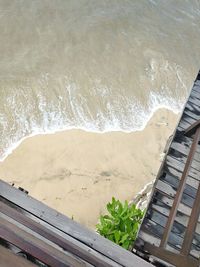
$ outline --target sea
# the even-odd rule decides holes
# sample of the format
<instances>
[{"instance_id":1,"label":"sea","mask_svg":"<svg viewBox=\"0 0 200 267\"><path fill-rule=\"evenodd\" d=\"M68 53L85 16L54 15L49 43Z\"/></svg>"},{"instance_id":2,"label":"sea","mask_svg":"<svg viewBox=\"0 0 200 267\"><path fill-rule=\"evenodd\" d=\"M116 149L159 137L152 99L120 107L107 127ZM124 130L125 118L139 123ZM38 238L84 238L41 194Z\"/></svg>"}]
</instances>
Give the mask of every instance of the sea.
<instances>
[{"instance_id":1,"label":"sea","mask_svg":"<svg viewBox=\"0 0 200 267\"><path fill-rule=\"evenodd\" d=\"M0 0L0 160L4 159L23 139L33 135L51 133L62 130L79 129L101 133L113 131L133 132L142 130L157 109L166 108L176 113L180 112L188 95L194 80L200 68L200 0L194 0L26 0Z\"/></svg>"}]
</instances>

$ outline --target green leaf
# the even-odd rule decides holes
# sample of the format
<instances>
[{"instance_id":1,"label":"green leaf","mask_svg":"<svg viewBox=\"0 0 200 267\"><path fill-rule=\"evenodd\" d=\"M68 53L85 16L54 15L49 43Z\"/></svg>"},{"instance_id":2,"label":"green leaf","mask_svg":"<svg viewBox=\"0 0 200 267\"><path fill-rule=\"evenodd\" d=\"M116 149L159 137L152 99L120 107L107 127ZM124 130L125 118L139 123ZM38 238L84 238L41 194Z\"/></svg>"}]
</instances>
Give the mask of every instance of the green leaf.
<instances>
[{"instance_id":1,"label":"green leaf","mask_svg":"<svg viewBox=\"0 0 200 267\"><path fill-rule=\"evenodd\" d=\"M123 203L113 197L110 203L107 204L107 209L109 214L104 215L99 217L99 222L96 226L97 232L103 236L116 243L127 249L131 248L136 238L138 229L144 215L144 211L137 209L134 204L129 206L127 200Z\"/></svg>"},{"instance_id":2,"label":"green leaf","mask_svg":"<svg viewBox=\"0 0 200 267\"><path fill-rule=\"evenodd\" d=\"M116 230L115 229L114 235L115 239L115 243L119 244L120 236L120 231Z\"/></svg>"},{"instance_id":3,"label":"green leaf","mask_svg":"<svg viewBox=\"0 0 200 267\"><path fill-rule=\"evenodd\" d=\"M128 250L131 244L129 240L126 240L122 245L122 247Z\"/></svg>"},{"instance_id":4,"label":"green leaf","mask_svg":"<svg viewBox=\"0 0 200 267\"><path fill-rule=\"evenodd\" d=\"M127 234L123 235L123 236L120 241L122 243L124 243L126 241L129 236L128 232Z\"/></svg>"}]
</instances>

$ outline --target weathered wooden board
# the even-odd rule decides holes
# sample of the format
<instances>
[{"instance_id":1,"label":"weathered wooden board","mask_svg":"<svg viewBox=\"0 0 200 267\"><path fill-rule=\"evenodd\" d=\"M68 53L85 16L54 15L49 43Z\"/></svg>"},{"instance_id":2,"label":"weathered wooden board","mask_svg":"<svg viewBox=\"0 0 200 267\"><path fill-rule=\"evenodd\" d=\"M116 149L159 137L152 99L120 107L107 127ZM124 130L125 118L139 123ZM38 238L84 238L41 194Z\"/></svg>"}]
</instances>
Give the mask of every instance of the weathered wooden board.
<instances>
[{"instance_id":1,"label":"weathered wooden board","mask_svg":"<svg viewBox=\"0 0 200 267\"><path fill-rule=\"evenodd\" d=\"M182 134L179 135L174 137L174 138L173 142L178 143L181 145L186 146L184 147L188 148L188 152L191 147L193 139L186 136ZM200 145L197 145L195 153L195 155L199 155L200 153Z\"/></svg>"},{"instance_id":2,"label":"weathered wooden board","mask_svg":"<svg viewBox=\"0 0 200 267\"><path fill-rule=\"evenodd\" d=\"M162 192L162 193L174 198L176 194L176 189L178 188L175 188L161 180L157 180L159 181L156 184L156 189L160 191L158 192ZM187 206L190 207L192 207L194 202L194 198L190 196L187 194L183 193L183 196L181 202Z\"/></svg>"},{"instance_id":3,"label":"weathered wooden board","mask_svg":"<svg viewBox=\"0 0 200 267\"><path fill-rule=\"evenodd\" d=\"M196 111L195 113L190 110L189 108L185 108L184 113L185 114L196 120L200 120L200 112L197 113Z\"/></svg>"},{"instance_id":4,"label":"weathered wooden board","mask_svg":"<svg viewBox=\"0 0 200 267\"><path fill-rule=\"evenodd\" d=\"M191 126L191 124L186 121L182 120L181 121L178 126L178 127L181 131L185 130Z\"/></svg>"},{"instance_id":5,"label":"weathered wooden board","mask_svg":"<svg viewBox=\"0 0 200 267\"><path fill-rule=\"evenodd\" d=\"M172 206L173 200L160 192L156 191L154 195L154 200L151 205L151 208L158 211L166 216L169 216L169 213ZM181 202L178 208L178 211L176 215L175 220L184 226L187 227L190 214L191 214L191 208L190 208L182 203ZM200 234L200 218L199 216L196 228L196 233Z\"/></svg>"},{"instance_id":6,"label":"weathered wooden board","mask_svg":"<svg viewBox=\"0 0 200 267\"><path fill-rule=\"evenodd\" d=\"M161 240L164 230L164 226L163 228L160 224L156 223L149 219L145 218L143 225L142 223L141 231L148 233L150 233L154 236L158 238L158 240ZM182 248L183 238L179 235L178 235L173 232L171 232L169 236L168 243L169 246L173 248L178 252L180 252L181 246ZM191 249L190 254L196 258L199 258L200 248L200 247L196 245L193 243L191 247ZM198 240L197 241L198 243Z\"/></svg>"},{"instance_id":7,"label":"weathered wooden board","mask_svg":"<svg viewBox=\"0 0 200 267\"><path fill-rule=\"evenodd\" d=\"M138 238L142 239L144 241L156 246L157 248L160 244L160 240L161 241L159 237L153 235L152 233L147 231L147 232L140 228L139 235L138 233Z\"/></svg>"},{"instance_id":8,"label":"weathered wooden board","mask_svg":"<svg viewBox=\"0 0 200 267\"><path fill-rule=\"evenodd\" d=\"M16 255L12 252L4 247L0 245L0 266L3 267L36 267L36 265L28 261L21 257Z\"/></svg>"},{"instance_id":9,"label":"weathered wooden board","mask_svg":"<svg viewBox=\"0 0 200 267\"><path fill-rule=\"evenodd\" d=\"M172 167L165 165L164 169L167 174L168 172L168 174L177 178L180 180L182 176L182 172L177 170ZM187 179L186 183L191 186L195 188L198 188L199 182L199 181L190 176L188 176Z\"/></svg>"},{"instance_id":10,"label":"weathered wooden board","mask_svg":"<svg viewBox=\"0 0 200 267\"><path fill-rule=\"evenodd\" d=\"M151 233L156 239L157 237L157 243L159 243L162 237L164 231L164 227L146 218L145 219L140 230L141 231L144 233ZM169 236L168 243L169 246L173 248L179 253L183 242L183 238L171 232ZM192 248L190 254L198 259L199 255L200 248L192 244ZM146 241L148 241L147 239Z\"/></svg>"},{"instance_id":11,"label":"weathered wooden board","mask_svg":"<svg viewBox=\"0 0 200 267\"><path fill-rule=\"evenodd\" d=\"M40 235L40 236L45 238L67 251L74 254L84 260L96 266L100 266L104 265L109 266L113 266L115 263L101 254L90 248L89 250L85 244L81 243L69 236L52 227L45 223L43 223L32 216L27 216L30 215L19 208L14 207L10 207L8 200L4 203L0 200L0 214L2 213L9 217L13 219L24 226Z\"/></svg>"},{"instance_id":12,"label":"weathered wooden board","mask_svg":"<svg viewBox=\"0 0 200 267\"><path fill-rule=\"evenodd\" d=\"M160 225L164 228L165 227L167 222L168 216L165 215L153 209L149 210L147 213L146 219L147 218L159 225ZM185 232L187 227L180 223L175 220L172 229L172 233L182 238L184 238ZM197 246L198 246L198 251L200 248L200 234L196 233L195 232L193 241L192 243Z\"/></svg>"},{"instance_id":13,"label":"weathered wooden board","mask_svg":"<svg viewBox=\"0 0 200 267\"><path fill-rule=\"evenodd\" d=\"M166 158L166 164L171 167L182 173L184 169L185 165L186 164L184 164L180 161L178 159L174 158L169 155ZM192 167L191 167L189 172L189 176L190 176L195 179L199 181L200 180L200 176L198 171L197 171Z\"/></svg>"},{"instance_id":14,"label":"weathered wooden board","mask_svg":"<svg viewBox=\"0 0 200 267\"><path fill-rule=\"evenodd\" d=\"M12 244L25 251L29 254L43 262L51 267L55 267L59 266L66 267L72 266L73 267L91 267L91 265L81 260L77 257L67 252L56 249L53 245L46 242L35 236L33 232L29 233L28 229L23 229L22 227L16 226L15 222L10 221L12 220L5 219L5 216L0 215L0 236Z\"/></svg>"},{"instance_id":15,"label":"weathered wooden board","mask_svg":"<svg viewBox=\"0 0 200 267\"><path fill-rule=\"evenodd\" d=\"M191 97L190 97L188 101L188 102L192 103L197 106L200 106L200 101L198 99Z\"/></svg>"},{"instance_id":16,"label":"weathered wooden board","mask_svg":"<svg viewBox=\"0 0 200 267\"><path fill-rule=\"evenodd\" d=\"M164 227L148 219L145 219L141 229L144 230L142 229L146 230L151 233L155 236L158 236L160 239L162 236L164 231ZM183 238L171 232L169 237L168 244L174 248L178 251L180 251L181 246L183 241Z\"/></svg>"},{"instance_id":17,"label":"weathered wooden board","mask_svg":"<svg viewBox=\"0 0 200 267\"><path fill-rule=\"evenodd\" d=\"M169 153L167 154L173 158L177 159L178 160L184 164L184 167L187 160L187 156L182 154L182 153L174 149L170 149ZM200 162L196 160L196 158L199 159L199 155L195 155L195 156L191 164L191 167L198 171L200 170Z\"/></svg>"},{"instance_id":18,"label":"weathered wooden board","mask_svg":"<svg viewBox=\"0 0 200 267\"><path fill-rule=\"evenodd\" d=\"M28 196L15 188L11 187L6 183L0 180L0 196L14 203L29 213L35 216L41 220L56 228L80 242L93 249L110 259L123 266L132 267L136 266L147 267L152 265L141 259L135 255L118 246L112 242L81 226L77 223L60 213L48 207L42 203Z\"/></svg>"},{"instance_id":19,"label":"weathered wooden board","mask_svg":"<svg viewBox=\"0 0 200 267\"><path fill-rule=\"evenodd\" d=\"M187 145L181 144L177 142L173 141L171 144L171 145L170 149L169 154L171 154L171 150L173 152L175 157L178 156L176 157L181 157L183 154L186 158L188 156L189 150L190 149ZM200 164L200 156L199 152L196 152L194 155L194 159L193 159L195 163ZM176 153L179 152L180 154Z\"/></svg>"},{"instance_id":20,"label":"weathered wooden board","mask_svg":"<svg viewBox=\"0 0 200 267\"><path fill-rule=\"evenodd\" d=\"M170 213L171 206L164 203L160 201L156 201L158 202L152 204L152 210L158 211L159 212L167 217L169 216L169 211ZM175 221L179 223L185 227L187 227L189 217L181 212L178 211L175 218Z\"/></svg>"},{"instance_id":21,"label":"weathered wooden board","mask_svg":"<svg viewBox=\"0 0 200 267\"><path fill-rule=\"evenodd\" d=\"M186 109L191 111L191 112L195 114L200 115L200 107L194 104L189 101L188 101L186 105Z\"/></svg>"},{"instance_id":22,"label":"weathered wooden board","mask_svg":"<svg viewBox=\"0 0 200 267\"><path fill-rule=\"evenodd\" d=\"M176 177L172 176L167 173L162 173L164 174L160 177L160 181L163 181L168 184L172 186L174 190L178 190L177 189L179 185L180 180ZM195 198L197 191L196 187L197 188L199 183L195 181L196 182L194 187L193 187L190 185L186 183L184 191L184 193L194 198Z\"/></svg>"},{"instance_id":23,"label":"weathered wooden board","mask_svg":"<svg viewBox=\"0 0 200 267\"><path fill-rule=\"evenodd\" d=\"M154 200L151 205L151 208L159 212L168 217L172 206L173 200L160 192L155 191ZM187 227L189 219L189 217L191 213L191 208L190 208L182 203L179 204L177 215L176 213L175 221L179 223L185 227ZM195 232L198 234L200 234L200 218L199 216Z\"/></svg>"},{"instance_id":24,"label":"weathered wooden board","mask_svg":"<svg viewBox=\"0 0 200 267\"><path fill-rule=\"evenodd\" d=\"M197 82L195 80L192 90L193 92L194 90L198 93L200 93L200 84L198 83L198 79Z\"/></svg>"},{"instance_id":25,"label":"weathered wooden board","mask_svg":"<svg viewBox=\"0 0 200 267\"><path fill-rule=\"evenodd\" d=\"M191 92L190 97L192 97L194 99L198 99L200 102L200 95L199 91L196 91L195 88L195 86ZM189 99L190 99L190 98L189 97Z\"/></svg>"},{"instance_id":26,"label":"weathered wooden board","mask_svg":"<svg viewBox=\"0 0 200 267\"><path fill-rule=\"evenodd\" d=\"M170 197L166 194L162 192L155 190L155 192L154 196L155 200L158 200L163 203L169 207L169 209L171 209L174 199ZM191 212L191 207L187 206L181 202L179 205L178 210L180 212L180 216L185 215L188 217L190 216Z\"/></svg>"},{"instance_id":27,"label":"weathered wooden board","mask_svg":"<svg viewBox=\"0 0 200 267\"><path fill-rule=\"evenodd\" d=\"M200 74L199 72L195 81L194 82L195 87L196 86L200 86Z\"/></svg>"},{"instance_id":28,"label":"weathered wooden board","mask_svg":"<svg viewBox=\"0 0 200 267\"><path fill-rule=\"evenodd\" d=\"M196 121L197 120L188 115L184 113L183 113L182 117L182 121L183 119L184 121L189 123L191 125L195 123Z\"/></svg>"}]
</instances>

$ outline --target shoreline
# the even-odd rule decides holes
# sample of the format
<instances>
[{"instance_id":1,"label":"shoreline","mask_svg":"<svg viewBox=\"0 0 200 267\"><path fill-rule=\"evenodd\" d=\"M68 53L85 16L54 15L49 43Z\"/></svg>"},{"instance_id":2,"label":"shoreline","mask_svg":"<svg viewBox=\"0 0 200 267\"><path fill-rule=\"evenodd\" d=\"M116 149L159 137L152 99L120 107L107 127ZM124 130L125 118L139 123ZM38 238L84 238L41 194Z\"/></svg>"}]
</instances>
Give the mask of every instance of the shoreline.
<instances>
[{"instance_id":1,"label":"shoreline","mask_svg":"<svg viewBox=\"0 0 200 267\"><path fill-rule=\"evenodd\" d=\"M60 129L56 129L44 131L40 130L37 131L29 134L28 135L23 137L16 142L10 145L6 152L3 152L2 155L0 153L0 163L4 161L8 156L12 154L14 150L18 148L25 140L36 136L45 135L51 135L62 132L69 131L78 130L83 131L87 133L91 133L102 134L113 133L117 132L122 133L131 133L140 132L144 130L154 115L154 114L160 110L166 110L173 113L173 114L178 115L182 112L177 109L175 109L168 106L162 105L157 105L156 107L151 110L150 114L146 120L140 128L136 129L129 130L115 129L110 129L102 131L98 130L89 129L82 127L64 127Z\"/></svg>"},{"instance_id":2,"label":"shoreline","mask_svg":"<svg viewBox=\"0 0 200 267\"><path fill-rule=\"evenodd\" d=\"M148 183L154 180L161 163L161 156L168 138L173 132L178 120L179 116L168 110L164 109L158 109L154 114L143 131L138 131L129 133L119 132L98 133L86 132L79 130L71 130L61 131L54 134L42 134L27 138L2 162L0 162L0 177L5 181L20 186L29 191L30 195L63 213L88 227L93 229L98 220L100 213L104 213L107 202L111 200L112 196L118 198L122 201L126 199L129 201Z\"/></svg>"}]
</instances>

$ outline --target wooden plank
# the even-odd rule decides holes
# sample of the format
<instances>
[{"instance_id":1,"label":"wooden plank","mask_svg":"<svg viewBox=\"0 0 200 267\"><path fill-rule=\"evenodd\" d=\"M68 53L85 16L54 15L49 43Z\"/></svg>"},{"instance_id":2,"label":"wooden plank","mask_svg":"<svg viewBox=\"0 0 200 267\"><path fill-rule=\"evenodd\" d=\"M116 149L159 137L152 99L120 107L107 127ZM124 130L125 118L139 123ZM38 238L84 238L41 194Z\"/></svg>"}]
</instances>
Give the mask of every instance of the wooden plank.
<instances>
[{"instance_id":1,"label":"wooden plank","mask_svg":"<svg viewBox=\"0 0 200 267\"><path fill-rule=\"evenodd\" d=\"M200 86L200 76L199 78L200 74L199 75L200 71L198 74L196 79L194 83L195 86Z\"/></svg>"},{"instance_id":2,"label":"wooden plank","mask_svg":"<svg viewBox=\"0 0 200 267\"><path fill-rule=\"evenodd\" d=\"M177 177L180 181L182 173L182 172L177 170L170 166L167 166L165 165L164 169L166 173L167 173L171 176ZM187 179L186 183L191 186L195 188L197 188L198 187L199 181L198 181L192 177L190 176L188 176Z\"/></svg>"},{"instance_id":3,"label":"wooden plank","mask_svg":"<svg viewBox=\"0 0 200 267\"><path fill-rule=\"evenodd\" d=\"M186 105L186 108L192 112L198 115L200 114L200 107L194 104L189 101L188 101Z\"/></svg>"},{"instance_id":4,"label":"wooden plank","mask_svg":"<svg viewBox=\"0 0 200 267\"><path fill-rule=\"evenodd\" d=\"M182 134L180 135L175 135L174 139L173 141L177 143L181 144L189 149L191 148L192 142L192 138L186 136ZM196 151L194 151L198 154L200 154L200 145L198 144L196 148Z\"/></svg>"},{"instance_id":5,"label":"wooden plank","mask_svg":"<svg viewBox=\"0 0 200 267\"><path fill-rule=\"evenodd\" d=\"M198 76L194 82L192 89L193 90L194 89L198 91L200 91L199 77L198 79Z\"/></svg>"},{"instance_id":6,"label":"wooden plank","mask_svg":"<svg viewBox=\"0 0 200 267\"><path fill-rule=\"evenodd\" d=\"M0 212L22 224L38 234L44 237L57 245L61 247L65 250L70 252L86 261L95 266L100 266L104 265L109 267L117 265L112 261L99 253L90 248L90 249L85 245L69 236L61 232L58 235L58 231L55 231L55 229L47 229L50 228L46 225L43 225L26 216L25 214L21 212L19 208L16 211L15 209L10 207L6 204L2 202L0 202Z\"/></svg>"},{"instance_id":7,"label":"wooden plank","mask_svg":"<svg viewBox=\"0 0 200 267\"><path fill-rule=\"evenodd\" d=\"M195 90L194 86L191 92L190 97L193 97L191 98L196 99L197 98L200 102L200 95L199 91Z\"/></svg>"},{"instance_id":8,"label":"wooden plank","mask_svg":"<svg viewBox=\"0 0 200 267\"><path fill-rule=\"evenodd\" d=\"M190 96L188 100L190 102L198 106L200 105L200 100L197 99L197 98Z\"/></svg>"},{"instance_id":9,"label":"wooden plank","mask_svg":"<svg viewBox=\"0 0 200 267\"><path fill-rule=\"evenodd\" d=\"M156 184L156 189L157 189L161 192L166 193L168 196L173 197L175 196L176 192L176 190L170 185L166 183L161 180L158 180Z\"/></svg>"},{"instance_id":10,"label":"wooden plank","mask_svg":"<svg viewBox=\"0 0 200 267\"><path fill-rule=\"evenodd\" d=\"M194 252L193 251L192 247L194 231L196 230L196 225L199 217L200 211L200 186L199 186L197 191L197 195L195 199L191 214L188 225L186 231L185 235L184 240L181 251L184 255L188 255L190 250L190 254ZM190 249L191 247L191 251ZM199 249L200 251L200 248Z\"/></svg>"},{"instance_id":11,"label":"wooden plank","mask_svg":"<svg viewBox=\"0 0 200 267\"><path fill-rule=\"evenodd\" d=\"M153 209L149 210L147 212L146 218L149 219L157 224L162 226L164 228L166 225L168 217L165 215ZM183 240L187 227L182 224L178 223L175 219L172 229L172 233L182 238ZM195 247L195 244L198 248L199 250L200 248L200 236L198 233L194 233L194 237L192 242Z\"/></svg>"},{"instance_id":12,"label":"wooden plank","mask_svg":"<svg viewBox=\"0 0 200 267\"><path fill-rule=\"evenodd\" d=\"M38 259L42 262L52 267L58 267L56 266L64 267L68 267L70 266L75 267L92 266L82 261L78 258L71 254L65 251L61 251L55 248L51 245L43 240L42 240L30 233L24 229L15 225L15 221L11 222L11 220L5 219L5 216L0 215L0 237L7 241L16 246L27 253Z\"/></svg>"},{"instance_id":13,"label":"wooden plank","mask_svg":"<svg viewBox=\"0 0 200 267\"><path fill-rule=\"evenodd\" d=\"M138 233L138 238L142 239L144 241L156 246L157 247L159 247L160 243L160 241L161 241L159 237L155 236L148 232L146 232L140 228L139 235Z\"/></svg>"},{"instance_id":14,"label":"wooden plank","mask_svg":"<svg viewBox=\"0 0 200 267\"><path fill-rule=\"evenodd\" d=\"M193 97L197 97L199 100L200 98L199 86L194 87L196 86L194 86L191 92L191 94Z\"/></svg>"},{"instance_id":15,"label":"wooden plank","mask_svg":"<svg viewBox=\"0 0 200 267\"><path fill-rule=\"evenodd\" d=\"M151 208L155 210L168 217L173 203L173 199L171 199L163 195L159 192L156 192L154 196L154 199L151 205ZM175 217L175 221L179 223L185 227L187 227L189 219L189 217L191 214L192 209L190 208L189 208L182 203L179 204L178 210ZM197 225L195 231L198 234L200 234L200 216L199 216Z\"/></svg>"},{"instance_id":16,"label":"wooden plank","mask_svg":"<svg viewBox=\"0 0 200 267\"><path fill-rule=\"evenodd\" d=\"M197 120L191 117L185 113L183 111L182 120L185 120L183 121L187 122L191 125L197 122Z\"/></svg>"},{"instance_id":17,"label":"wooden plank","mask_svg":"<svg viewBox=\"0 0 200 267\"><path fill-rule=\"evenodd\" d=\"M185 127L183 127L179 125L178 124L176 131L176 135L178 133L183 135L185 130ZM180 122L179 123L180 125Z\"/></svg>"},{"instance_id":18,"label":"wooden plank","mask_svg":"<svg viewBox=\"0 0 200 267\"><path fill-rule=\"evenodd\" d=\"M184 164L186 163L187 159L188 156L183 154L180 152L174 149L170 149L168 155L171 156L171 157L176 159ZM196 152L194 155L194 158L191 164L191 167L198 171L200 171L200 162L195 159L197 158L199 159L200 158L198 154L197 156Z\"/></svg>"},{"instance_id":19,"label":"wooden plank","mask_svg":"<svg viewBox=\"0 0 200 267\"><path fill-rule=\"evenodd\" d=\"M182 173L184 169L185 165L186 164L184 164L175 158L172 157L168 155L166 158L166 163L169 167L170 166L179 171ZM195 179L199 181L200 179L200 175L199 171L195 170L192 166L189 171L189 176L190 176Z\"/></svg>"},{"instance_id":20,"label":"wooden plank","mask_svg":"<svg viewBox=\"0 0 200 267\"><path fill-rule=\"evenodd\" d=\"M196 97L200 99L200 89L199 85L195 84L194 84L193 88L192 86L191 94L194 93L196 93L192 96L195 97Z\"/></svg>"},{"instance_id":21,"label":"wooden plank","mask_svg":"<svg viewBox=\"0 0 200 267\"><path fill-rule=\"evenodd\" d=\"M198 112L199 113L193 112L189 109L187 108L185 108L184 113L185 114L198 121L200 118L200 113Z\"/></svg>"},{"instance_id":22,"label":"wooden plank","mask_svg":"<svg viewBox=\"0 0 200 267\"><path fill-rule=\"evenodd\" d=\"M31 213L37 217L53 226L67 234L97 251L118 263L124 266L129 267L140 266L147 267L151 265L128 251L118 246L112 242L81 226L77 223L73 221L66 216L62 214L29 196L26 195L17 189L12 187L6 183L0 180L0 195L5 198L19 206L25 210Z\"/></svg>"},{"instance_id":23,"label":"wooden plank","mask_svg":"<svg viewBox=\"0 0 200 267\"><path fill-rule=\"evenodd\" d=\"M163 260L164 262L164 266L168 266L170 267L174 266L179 267L189 267L187 266L198 267L199 265L199 261L193 257L189 256L187 257L178 253L176 250L171 247L167 245L166 249L160 248L161 247L158 248L150 244L145 242L144 245L144 249L150 253L150 254L155 256L156 258L161 259L161 266L163 266ZM169 266L168 264L169 262Z\"/></svg>"},{"instance_id":24,"label":"wooden plank","mask_svg":"<svg viewBox=\"0 0 200 267\"><path fill-rule=\"evenodd\" d=\"M165 194L159 191L155 191L154 197L156 201L157 200L158 200L164 204L167 205L169 210L170 210L173 204L174 199L167 196L167 194ZM187 206L181 202L178 207L178 212L180 212L180 218L182 215L186 215L188 220L189 215L190 217L191 212L191 208L188 206ZM156 203L152 204L153 205Z\"/></svg>"},{"instance_id":25,"label":"wooden plank","mask_svg":"<svg viewBox=\"0 0 200 267\"><path fill-rule=\"evenodd\" d=\"M149 233L149 235L157 236L160 240L162 238L164 231L164 227L146 218L145 218L143 223L141 229L143 232ZM168 241L168 245L176 249L178 253L180 250L180 248L182 244L183 240L182 238L178 236L173 233L170 233ZM149 243L151 242L145 241ZM150 236L149 238L151 238Z\"/></svg>"},{"instance_id":26,"label":"wooden plank","mask_svg":"<svg viewBox=\"0 0 200 267\"><path fill-rule=\"evenodd\" d=\"M151 209L154 211L156 211L166 216L167 218L169 215L170 209L171 207L167 205L165 205L165 203L160 202L162 201L157 201L157 202L152 204ZM188 223L189 217L186 215L180 212L177 212L175 219L175 222L179 223L181 225L185 228L186 228Z\"/></svg>"},{"instance_id":27,"label":"wooden plank","mask_svg":"<svg viewBox=\"0 0 200 267\"><path fill-rule=\"evenodd\" d=\"M188 137L192 137L194 135L195 137L195 133L198 131L200 124L200 120L195 120L190 118L190 121L194 120L193 121L193 122L189 128L187 129L186 130L184 134L184 135ZM188 117L187 120L188 122Z\"/></svg>"},{"instance_id":28,"label":"wooden plank","mask_svg":"<svg viewBox=\"0 0 200 267\"><path fill-rule=\"evenodd\" d=\"M145 218L141 228L141 232L142 231L146 233L149 233L149 241L151 239L151 235L153 235L153 237L158 237L158 239L161 239L163 235L164 231L164 227L150 220ZM178 251L179 253L183 243L183 238L177 235L172 232L170 232L167 244L171 247L175 249L176 249L177 253ZM193 243L192 245L192 248L190 252L191 255L197 258L199 258L199 250L200 248L196 247ZM153 243L148 241L148 240L144 240L147 242L152 244Z\"/></svg>"},{"instance_id":29,"label":"wooden plank","mask_svg":"<svg viewBox=\"0 0 200 267\"><path fill-rule=\"evenodd\" d=\"M200 251L195 249L196 248L192 246L192 248L189 255L193 256L194 258L199 259L200 255Z\"/></svg>"},{"instance_id":30,"label":"wooden plank","mask_svg":"<svg viewBox=\"0 0 200 267\"><path fill-rule=\"evenodd\" d=\"M180 153L186 157L188 156L189 150L190 149L189 146L182 144L184 143L180 143L173 141L175 142L172 142L169 153L170 155L171 151L174 153L174 156L180 157L181 155L172 151L173 150L174 150ZM200 164L200 156L199 152L196 152L194 155L194 162L196 162L196 164Z\"/></svg>"},{"instance_id":31,"label":"wooden plank","mask_svg":"<svg viewBox=\"0 0 200 267\"><path fill-rule=\"evenodd\" d=\"M181 130L183 129L186 130L189 126L190 128L191 124L183 120L181 120L178 125L178 129L179 127L183 128L179 130L183 131Z\"/></svg>"},{"instance_id":32,"label":"wooden plank","mask_svg":"<svg viewBox=\"0 0 200 267\"><path fill-rule=\"evenodd\" d=\"M179 160L169 155L166 157L167 163L168 165L176 169L181 172L183 172L185 165L185 163L183 163ZM200 179L200 173L199 171L195 169L191 166L189 170L189 176L199 181Z\"/></svg>"},{"instance_id":33,"label":"wooden plank","mask_svg":"<svg viewBox=\"0 0 200 267\"><path fill-rule=\"evenodd\" d=\"M36 267L36 265L25 259L21 257L16 255L11 251L0 245L0 266L3 267Z\"/></svg>"},{"instance_id":34,"label":"wooden plank","mask_svg":"<svg viewBox=\"0 0 200 267\"><path fill-rule=\"evenodd\" d=\"M183 128L181 129L184 129L184 131L191 127L193 127L191 126L197 122L197 121L198 120L194 119L186 114L184 113L183 112L182 119L181 118L180 122L178 126Z\"/></svg>"},{"instance_id":35,"label":"wooden plank","mask_svg":"<svg viewBox=\"0 0 200 267\"><path fill-rule=\"evenodd\" d=\"M177 190L170 185L160 180L158 180L158 182L156 184L156 189L163 193L169 195L167 196L172 197L174 198L176 194ZM194 198L193 198L190 196L184 193L183 193L181 201L182 203L189 207L192 207L194 202Z\"/></svg>"},{"instance_id":36,"label":"wooden plank","mask_svg":"<svg viewBox=\"0 0 200 267\"><path fill-rule=\"evenodd\" d=\"M200 106L200 101L198 99L191 97L190 97L188 101L188 102L192 103L197 106Z\"/></svg>"},{"instance_id":37,"label":"wooden plank","mask_svg":"<svg viewBox=\"0 0 200 267\"><path fill-rule=\"evenodd\" d=\"M161 182L162 181L163 181L168 184L172 186L174 190L177 190L180 180L176 177L172 176L167 173L163 173L163 175L159 178ZM197 190L196 188L198 187L195 187L197 186L193 187L190 185L186 183L184 190L184 193L192 197L193 198L195 198ZM199 183L197 182L195 185L199 186L198 185ZM186 182L188 182L187 180Z\"/></svg>"}]
</instances>

